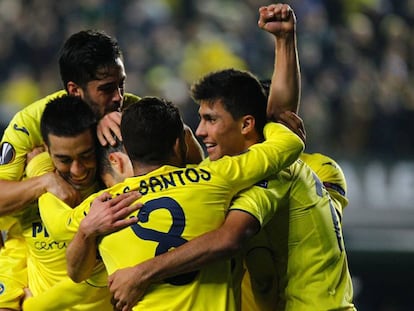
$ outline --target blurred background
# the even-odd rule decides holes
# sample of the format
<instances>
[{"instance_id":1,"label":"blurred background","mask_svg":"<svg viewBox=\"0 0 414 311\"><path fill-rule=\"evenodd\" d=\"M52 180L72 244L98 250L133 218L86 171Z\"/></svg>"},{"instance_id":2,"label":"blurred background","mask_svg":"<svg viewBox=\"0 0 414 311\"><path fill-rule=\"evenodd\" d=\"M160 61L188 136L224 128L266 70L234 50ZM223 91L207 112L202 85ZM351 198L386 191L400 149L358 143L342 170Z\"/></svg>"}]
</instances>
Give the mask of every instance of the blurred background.
<instances>
[{"instance_id":1,"label":"blurred background","mask_svg":"<svg viewBox=\"0 0 414 311\"><path fill-rule=\"evenodd\" d=\"M341 164L347 178L350 203L344 214L343 226L351 271L354 278L356 304L359 311L400 311L413 309L409 293L413 291L414 263L414 166L413 160L414 106L414 0L296 0L287 2L296 12L299 54L302 76L302 96L300 112L307 129L307 152L320 152L331 156ZM270 78L273 68L273 38L257 27L258 6L270 4L269 0L77 0L65 1L43 0L0 0L0 134L7 125L14 113L32 102L62 87L58 73L57 53L64 40L71 34L82 29L93 28L102 29L117 38L123 50L127 75L126 91L141 95L154 95L166 97L179 105L187 123L195 129L198 120L197 107L190 99L188 90L190 83L209 71L230 67L249 70L262 79Z\"/></svg>"}]
</instances>

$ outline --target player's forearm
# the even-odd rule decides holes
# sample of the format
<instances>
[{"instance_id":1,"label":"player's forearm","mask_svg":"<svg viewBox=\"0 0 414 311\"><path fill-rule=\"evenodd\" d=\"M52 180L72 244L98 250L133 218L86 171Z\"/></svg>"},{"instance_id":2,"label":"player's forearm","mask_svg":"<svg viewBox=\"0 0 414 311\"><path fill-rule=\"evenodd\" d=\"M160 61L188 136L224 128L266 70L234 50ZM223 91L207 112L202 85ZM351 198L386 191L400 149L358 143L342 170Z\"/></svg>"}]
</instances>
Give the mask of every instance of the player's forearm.
<instances>
[{"instance_id":1,"label":"player's forearm","mask_svg":"<svg viewBox=\"0 0 414 311\"><path fill-rule=\"evenodd\" d=\"M23 208L28 204L38 199L42 194L46 192L45 180L45 176L31 178L23 181L14 181L0 180L0 187L1 191L0 198L0 217L14 212L19 210Z\"/></svg>"},{"instance_id":2,"label":"player's forearm","mask_svg":"<svg viewBox=\"0 0 414 311\"><path fill-rule=\"evenodd\" d=\"M88 278L92 274L96 261L96 249L97 251L96 237L85 234L80 228L66 250L67 265L68 275L73 281L78 283Z\"/></svg>"},{"instance_id":3,"label":"player's forearm","mask_svg":"<svg viewBox=\"0 0 414 311\"><path fill-rule=\"evenodd\" d=\"M92 295L90 289L80 284L73 283L69 278L65 278L51 287L47 290L39 293L35 296L27 297L23 303L23 311L47 311L66 310L78 304L87 302L88 299L87 294Z\"/></svg>"},{"instance_id":4,"label":"player's forearm","mask_svg":"<svg viewBox=\"0 0 414 311\"><path fill-rule=\"evenodd\" d=\"M40 310L45 311L51 311L56 310L56 308L55 303L59 301L62 295L62 292L59 292L59 296L54 293L53 287L51 287L53 288L43 292L38 295L29 297L24 300L22 308L25 311L36 311Z\"/></svg>"},{"instance_id":5,"label":"player's forearm","mask_svg":"<svg viewBox=\"0 0 414 311\"><path fill-rule=\"evenodd\" d=\"M227 259L235 255L241 248L244 242L255 234L260 227L257 220L247 213L239 211L231 211L227 217L223 225L219 228L204 234L182 245L174 250L158 256L137 266L136 270L139 275L142 275L142 279L149 283L158 282L172 276L193 271L200 269L205 265L220 260Z\"/></svg>"},{"instance_id":6,"label":"player's forearm","mask_svg":"<svg viewBox=\"0 0 414 311\"><path fill-rule=\"evenodd\" d=\"M239 250L239 245L236 244L232 245L227 244L228 240L217 231L213 231L190 241L172 251L162 254L136 266L135 271L137 276L142 282L153 283L159 282L167 278L181 274L197 270L201 268L206 264L219 260L228 258Z\"/></svg>"},{"instance_id":7,"label":"player's forearm","mask_svg":"<svg viewBox=\"0 0 414 311\"><path fill-rule=\"evenodd\" d=\"M301 86L300 68L299 64L295 32L286 37L281 37L275 38L275 58L274 69L270 91L267 110L268 118L272 120L278 120L279 114L285 111L292 111L297 113L299 109L300 94Z\"/></svg>"}]
</instances>

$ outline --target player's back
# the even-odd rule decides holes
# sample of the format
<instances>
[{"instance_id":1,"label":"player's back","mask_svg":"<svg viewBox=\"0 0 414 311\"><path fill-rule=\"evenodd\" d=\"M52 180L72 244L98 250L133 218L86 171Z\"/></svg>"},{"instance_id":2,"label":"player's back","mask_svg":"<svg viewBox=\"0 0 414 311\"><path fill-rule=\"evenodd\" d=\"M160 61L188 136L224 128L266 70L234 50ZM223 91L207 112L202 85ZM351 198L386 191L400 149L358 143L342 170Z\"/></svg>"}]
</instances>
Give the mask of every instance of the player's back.
<instances>
[{"instance_id":1,"label":"player's back","mask_svg":"<svg viewBox=\"0 0 414 311\"><path fill-rule=\"evenodd\" d=\"M138 212L138 222L130 227L103 238L99 249L109 274L120 268L131 266L168 251L204 233L218 228L224 220L229 203L234 191L231 186L221 175L217 175L207 168L199 167L180 169L169 166L165 166L143 177L128 178L125 183L131 189L140 189L144 205ZM162 284L151 286L143 299L134 310L234 310L234 300L232 292L229 261L221 261L210 265L195 273L172 278ZM121 193L125 191L124 187L116 189Z\"/></svg>"}]
</instances>

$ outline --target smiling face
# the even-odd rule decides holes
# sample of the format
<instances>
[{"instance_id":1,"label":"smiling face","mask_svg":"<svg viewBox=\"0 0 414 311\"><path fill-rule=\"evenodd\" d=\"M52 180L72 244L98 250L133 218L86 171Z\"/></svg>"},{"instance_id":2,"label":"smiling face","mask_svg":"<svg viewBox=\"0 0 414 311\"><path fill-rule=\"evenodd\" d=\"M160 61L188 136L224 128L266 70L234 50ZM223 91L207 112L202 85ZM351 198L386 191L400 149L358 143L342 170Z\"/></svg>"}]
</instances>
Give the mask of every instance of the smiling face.
<instances>
[{"instance_id":1,"label":"smiling face","mask_svg":"<svg viewBox=\"0 0 414 311\"><path fill-rule=\"evenodd\" d=\"M214 161L226 155L236 155L246 150L246 142L243 133L244 119L235 120L229 112L224 107L221 101L216 101L213 103L205 101L201 101L199 105L199 111L200 121L195 134L200 137L205 146L209 156L210 160Z\"/></svg>"},{"instance_id":2,"label":"smiling face","mask_svg":"<svg viewBox=\"0 0 414 311\"><path fill-rule=\"evenodd\" d=\"M49 141L48 150L55 166L60 175L77 190L82 190L88 188L95 182L96 176L97 164L95 152L95 140L90 129L76 136L72 137L60 137L50 134L49 135Z\"/></svg>"},{"instance_id":3,"label":"smiling face","mask_svg":"<svg viewBox=\"0 0 414 311\"><path fill-rule=\"evenodd\" d=\"M80 93L81 98L87 102L97 116L100 118L109 112L117 111L122 105L124 94L124 90L126 75L123 62L119 57L116 61L116 66L102 69L102 72L98 71L97 76L101 79L89 81L85 87L81 89L77 89Z\"/></svg>"}]
</instances>

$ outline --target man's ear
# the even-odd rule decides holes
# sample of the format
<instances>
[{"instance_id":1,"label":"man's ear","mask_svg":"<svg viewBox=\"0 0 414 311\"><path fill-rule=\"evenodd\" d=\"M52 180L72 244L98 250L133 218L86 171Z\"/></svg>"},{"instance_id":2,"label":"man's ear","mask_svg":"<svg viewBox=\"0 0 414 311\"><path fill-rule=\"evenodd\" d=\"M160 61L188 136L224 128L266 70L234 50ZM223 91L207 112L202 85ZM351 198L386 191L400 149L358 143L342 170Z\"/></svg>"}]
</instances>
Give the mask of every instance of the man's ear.
<instances>
[{"instance_id":1,"label":"man's ear","mask_svg":"<svg viewBox=\"0 0 414 311\"><path fill-rule=\"evenodd\" d=\"M245 115L242 119L242 129L241 127L242 134L246 135L247 134L255 130L255 119L253 116L249 115Z\"/></svg>"},{"instance_id":2,"label":"man's ear","mask_svg":"<svg viewBox=\"0 0 414 311\"><path fill-rule=\"evenodd\" d=\"M71 81L70 80L67 84L67 86L68 94L74 96L79 96L83 98L83 91L81 87L77 84Z\"/></svg>"},{"instance_id":3,"label":"man's ear","mask_svg":"<svg viewBox=\"0 0 414 311\"><path fill-rule=\"evenodd\" d=\"M124 166L120 152L113 152L108 155L108 157L109 161L113 170L120 174L122 174L123 170L124 170Z\"/></svg>"}]
</instances>

